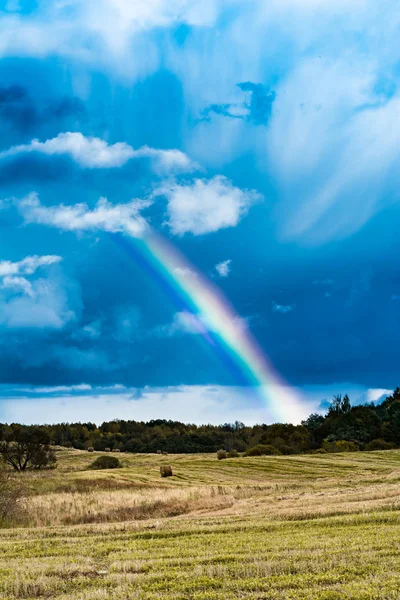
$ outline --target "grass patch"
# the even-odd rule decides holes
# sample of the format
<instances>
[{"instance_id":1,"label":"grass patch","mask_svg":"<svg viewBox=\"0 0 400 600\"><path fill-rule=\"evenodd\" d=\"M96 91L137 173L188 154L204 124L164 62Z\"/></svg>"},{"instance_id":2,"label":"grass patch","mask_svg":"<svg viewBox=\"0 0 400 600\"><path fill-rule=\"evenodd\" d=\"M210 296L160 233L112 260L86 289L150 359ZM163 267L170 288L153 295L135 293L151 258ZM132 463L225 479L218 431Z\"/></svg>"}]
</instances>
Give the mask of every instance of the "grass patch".
<instances>
[{"instance_id":1,"label":"grass patch","mask_svg":"<svg viewBox=\"0 0 400 600\"><path fill-rule=\"evenodd\" d=\"M45 598L61 600L152 599L232 600L239 598L256 600L398 600L400 585L400 454L397 450L327 455L246 457L239 460L218 460L216 455L169 455L167 459L154 455L121 455L122 468L112 471L92 471L88 468L93 459L93 454L71 450L58 452L58 469L50 473L30 473L21 476L30 495L21 499L19 527L0 530L0 598L7 600ZM160 478L161 464L171 464L175 477Z\"/></svg>"}]
</instances>

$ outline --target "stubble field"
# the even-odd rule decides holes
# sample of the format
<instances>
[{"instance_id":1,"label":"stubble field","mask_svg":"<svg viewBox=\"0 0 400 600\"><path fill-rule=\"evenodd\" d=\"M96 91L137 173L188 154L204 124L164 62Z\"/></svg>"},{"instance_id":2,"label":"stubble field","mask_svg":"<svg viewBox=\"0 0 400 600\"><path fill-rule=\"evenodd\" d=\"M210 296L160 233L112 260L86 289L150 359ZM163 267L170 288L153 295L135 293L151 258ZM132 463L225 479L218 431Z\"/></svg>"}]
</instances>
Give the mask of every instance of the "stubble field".
<instances>
[{"instance_id":1,"label":"stubble field","mask_svg":"<svg viewBox=\"0 0 400 600\"><path fill-rule=\"evenodd\" d=\"M28 493L22 502L15 528L0 530L0 598L7 600L42 598L62 600L138 599L227 600L240 598L252 600L340 600L344 599L387 600L400 599L400 451L321 455L238 458L217 461L215 455L119 455L124 467L116 470L92 471L86 469L95 456L86 452L63 450L58 452L58 467L55 471L30 473L23 477ZM172 464L173 478L161 479L158 467L163 464Z\"/></svg>"}]
</instances>

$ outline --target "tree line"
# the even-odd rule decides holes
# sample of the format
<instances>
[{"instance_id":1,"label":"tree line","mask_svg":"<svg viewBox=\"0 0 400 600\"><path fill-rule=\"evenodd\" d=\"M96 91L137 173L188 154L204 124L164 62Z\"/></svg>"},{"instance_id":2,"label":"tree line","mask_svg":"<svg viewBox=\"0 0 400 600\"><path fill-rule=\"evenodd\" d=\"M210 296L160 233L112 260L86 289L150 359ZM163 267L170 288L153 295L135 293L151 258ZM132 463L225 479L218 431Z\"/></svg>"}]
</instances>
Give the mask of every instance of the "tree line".
<instances>
[{"instance_id":1,"label":"tree line","mask_svg":"<svg viewBox=\"0 0 400 600\"><path fill-rule=\"evenodd\" d=\"M157 419L146 422L130 420L115 420L103 423L99 426L93 423L64 423L52 425L26 426L15 424L0 424L0 455L15 470L54 466L54 454L51 447L60 446L85 450L90 447L97 451L103 451L107 448L124 452L155 453L161 451L176 453L216 452L223 447L228 451L245 452L249 455L266 454L296 454L310 452L329 452L388 449L400 447L400 388L396 388L393 394L380 403L351 406L349 396L335 395L326 415L312 414L299 425L281 424L246 426L241 422L227 423L219 426L186 424L177 421Z\"/></svg>"}]
</instances>

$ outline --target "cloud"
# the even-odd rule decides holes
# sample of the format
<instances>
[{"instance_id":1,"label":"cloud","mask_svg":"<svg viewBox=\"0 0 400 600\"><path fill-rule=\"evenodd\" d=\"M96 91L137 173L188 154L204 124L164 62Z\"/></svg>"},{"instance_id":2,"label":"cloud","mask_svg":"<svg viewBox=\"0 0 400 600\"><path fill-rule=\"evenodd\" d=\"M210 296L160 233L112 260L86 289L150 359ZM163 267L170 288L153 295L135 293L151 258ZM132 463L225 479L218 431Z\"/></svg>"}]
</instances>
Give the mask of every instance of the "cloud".
<instances>
[{"instance_id":1,"label":"cloud","mask_svg":"<svg viewBox=\"0 0 400 600\"><path fill-rule=\"evenodd\" d=\"M75 311L69 309L69 301L67 291L59 278L42 278L32 279L38 269L51 266L60 263L62 257L55 255L33 255L16 262L8 261L0 261L0 325L9 329L37 329L44 330L51 329L60 330L68 323L76 319Z\"/></svg>"},{"instance_id":2,"label":"cloud","mask_svg":"<svg viewBox=\"0 0 400 600\"><path fill-rule=\"evenodd\" d=\"M242 91L248 93L250 96L250 101L244 104L248 110L247 120L256 125L267 125L270 118L273 104L276 98L276 93L265 88L265 86L259 83L254 83L249 81L247 82L239 83L238 86Z\"/></svg>"},{"instance_id":3,"label":"cloud","mask_svg":"<svg viewBox=\"0 0 400 600\"><path fill-rule=\"evenodd\" d=\"M378 402L384 399L389 396L393 393L393 390L387 389L383 389L371 388L367 390L366 397L366 401L369 402Z\"/></svg>"},{"instance_id":4,"label":"cloud","mask_svg":"<svg viewBox=\"0 0 400 600\"><path fill-rule=\"evenodd\" d=\"M103 66L119 74L135 74L146 73L150 67L156 68L161 60L157 45L148 40L152 29L158 29L181 24L198 27L211 25L216 21L218 3L212 0L131 0L68 0L68 2L40 2L33 14L2 14L0 21L1 28L4 33L0 45L0 57L11 56L26 56L42 58L56 55L82 64ZM139 53L146 56L146 62L137 57Z\"/></svg>"},{"instance_id":5,"label":"cloud","mask_svg":"<svg viewBox=\"0 0 400 600\"><path fill-rule=\"evenodd\" d=\"M207 334L208 328L202 315L198 315L191 313L187 311L177 312L174 316L173 323L169 326L168 333L169 335L173 335L178 332L193 334L197 335L198 334L203 335Z\"/></svg>"},{"instance_id":6,"label":"cloud","mask_svg":"<svg viewBox=\"0 0 400 600\"><path fill-rule=\"evenodd\" d=\"M175 182L167 183L155 190L152 196L164 195L168 201L167 213L168 217L167 224L174 235L183 235L187 233L198 235L214 232L224 228L236 226L252 205L261 200L261 195L253 190L243 190L235 186L226 178L222 176L216 176L209 180L197 179L191 184L179 184Z\"/></svg>"},{"instance_id":7,"label":"cloud","mask_svg":"<svg viewBox=\"0 0 400 600\"><path fill-rule=\"evenodd\" d=\"M119 307L116 312L112 329L112 334L113 338L120 342L135 343L140 336L139 331L141 319L141 311L135 306L129 306L127 307Z\"/></svg>"},{"instance_id":8,"label":"cloud","mask_svg":"<svg viewBox=\"0 0 400 600\"><path fill-rule=\"evenodd\" d=\"M139 158L148 158L154 160L154 170L159 174L164 174L184 172L190 172L199 169L199 166L194 162L184 153L176 149L164 150L154 149L146 146L134 151L134 157Z\"/></svg>"},{"instance_id":9,"label":"cloud","mask_svg":"<svg viewBox=\"0 0 400 600\"><path fill-rule=\"evenodd\" d=\"M0 117L5 125L10 126L14 129L24 133L36 126L41 125L53 120L65 120L73 117L77 122L86 116L86 112L84 104L79 98L67 96L52 100L45 106L40 107L30 96L27 88L17 84L0 87Z\"/></svg>"},{"instance_id":10,"label":"cloud","mask_svg":"<svg viewBox=\"0 0 400 600\"><path fill-rule=\"evenodd\" d=\"M265 407L258 402L256 390L231 386L207 385L190 386L182 385L178 386L133 388L117 391L94 387L90 390L72 392L62 391L51 394L37 392L34 398L26 397L26 392L18 393L7 386L0 404L0 420L4 422L43 423L53 423L78 421L85 422L94 420L99 424L107 419L132 419L132 401L135 400L135 419L147 421L156 418L177 420L188 423L206 424L208 423L221 424L227 421L227 414L232 422L236 420L251 425L257 423L272 422L273 418ZM301 418L306 418L310 411L306 404Z\"/></svg>"},{"instance_id":11,"label":"cloud","mask_svg":"<svg viewBox=\"0 0 400 600\"><path fill-rule=\"evenodd\" d=\"M171 337L184 334L197 335L202 335L210 340L209 333L220 333L220 324L212 321L208 315L200 313L194 313L184 310L174 314L172 322L164 325L156 326L149 335L157 337ZM236 316L230 324L232 330L234 330L238 333L248 329L248 325L252 318L247 318Z\"/></svg>"},{"instance_id":12,"label":"cloud","mask_svg":"<svg viewBox=\"0 0 400 600\"><path fill-rule=\"evenodd\" d=\"M18 262L4 261L0 261L0 277L19 275L32 275L38 268L58 263L63 259L59 256L55 255L46 255L42 256L35 255L31 256L28 256Z\"/></svg>"},{"instance_id":13,"label":"cloud","mask_svg":"<svg viewBox=\"0 0 400 600\"><path fill-rule=\"evenodd\" d=\"M215 269L220 277L227 277L229 274L231 270L231 265L232 261L233 260L230 259L223 261L215 265Z\"/></svg>"},{"instance_id":14,"label":"cloud","mask_svg":"<svg viewBox=\"0 0 400 600\"><path fill-rule=\"evenodd\" d=\"M243 102L219 104L211 104L201 111L201 121L209 121L211 113L221 116L233 119L240 119L255 125L267 125L271 115L273 104L276 98L276 93L267 89L262 83L244 82L237 84L238 88L249 95L249 99Z\"/></svg>"},{"instance_id":15,"label":"cloud","mask_svg":"<svg viewBox=\"0 0 400 600\"><path fill-rule=\"evenodd\" d=\"M278 312L284 314L288 313L294 310L295 306L293 305L281 305L274 302L273 303L272 308L273 312Z\"/></svg>"},{"instance_id":16,"label":"cloud","mask_svg":"<svg viewBox=\"0 0 400 600\"><path fill-rule=\"evenodd\" d=\"M77 340L96 340L100 338L102 333L102 325L100 320L96 320L85 325L73 333L71 337Z\"/></svg>"},{"instance_id":17,"label":"cloud","mask_svg":"<svg viewBox=\"0 0 400 600\"><path fill-rule=\"evenodd\" d=\"M29 144L16 145L0 153L0 160L26 153L37 152L48 156L67 155L82 167L90 169L115 168L124 166L128 161L134 158L148 158L153 161L155 170L160 174L187 171L191 171L197 168L187 155L177 149L165 150L153 149L145 145L137 150L124 142L118 142L114 144L108 144L105 140L95 137L87 137L79 132L59 133L57 137L42 142L34 138Z\"/></svg>"},{"instance_id":18,"label":"cloud","mask_svg":"<svg viewBox=\"0 0 400 600\"><path fill-rule=\"evenodd\" d=\"M62 393L81 392L92 391L92 385L87 384L68 385L53 386L39 387L23 388L17 391L30 392L36 394L47 394Z\"/></svg>"},{"instance_id":19,"label":"cloud","mask_svg":"<svg viewBox=\"0 0 400 600\"><path fill-rule=\"evenodd\" d=\"M4 276L2 283L2 287L11 289L16 291L20 291L24 294L29 295L27 296L33 297L34 293L31 283L27 279L23 277L9 276Z\"/></svg>"},{"instance_id":20,"label":"cloud","mask_svg":"<svg viewBox=\"0 0 400 600\"><path fill-rule=\"evenodd\" d=\"M349 62L339 58L322 61L316 57L304 59L278 88L280 103L270 122L270 132L266 148L271 159L281 201L277 207L280 234L282 238L316 244L346 237L357 231L380 210L398 198L397 160L400 149L399 98L381 97L376 90L375 66L361 57Z\"/></svg>"},{"instance_id":21,"label":"cloud","mask_svg":"<svg viewBox=\"0 0 400 600\"><path fill-rule=\"evenodd\" d=\"M70 310L68 306L68 297L65 290L57 281L53 281L46 279L39 279L30 284L28 290L28 294L24 296L17 296L10 299L4 299L0 298L1 309L0 314L0 324L10 329L33 329L44 330L49 329L60 330L68 323L77 319L74 311Z\"/></svg>"},{"instance_id":22,"label":"cloud","mask_svg":"<svg viewBox=\"0 0 400 600\"><path fill-rule=\"evenodd\" d=\"M112 205L106 198L100 198L94 209L90 209L87 204L81 203L68 206L62 204L57 206L45 206L41 204L37 194L33 192L17 202L18 209L26 223L34 223L48 226L68 231L93 231L122 232L134 237L140 237L146 229L147 225L145 219L140 215L140 211L151 205L151 201L139 200L133 200L125 204Z\"/></svg>"},{"instance_id":23,"label":"cloud","mask_svg":"<svg viewBox=\"0 0 400 600\"><path fill-rule=\"evenodd\" d=\"M186 267L183 268L179 267L175 267L173 270L174 274L184 278L197 278L198 276L196 272L191 269Z\"/></svg>"}]
</instances>

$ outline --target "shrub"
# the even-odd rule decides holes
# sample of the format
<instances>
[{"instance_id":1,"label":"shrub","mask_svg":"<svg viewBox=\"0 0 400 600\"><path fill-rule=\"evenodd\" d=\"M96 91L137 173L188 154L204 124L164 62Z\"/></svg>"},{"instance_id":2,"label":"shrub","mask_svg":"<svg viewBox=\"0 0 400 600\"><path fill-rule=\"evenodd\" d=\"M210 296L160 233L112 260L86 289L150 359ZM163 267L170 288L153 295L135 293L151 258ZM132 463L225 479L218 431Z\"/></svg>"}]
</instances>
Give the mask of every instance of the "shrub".
<instances>
[{"instance_id":1,"label":"shrub","mask_svg":"<svg viewBox=\"0 0 400 600\"><path fill-rule=\"evenodd\" d=\"M239 455L238 451L235 449L233 449L229 451L228 456L230 458L237 458Z\"/></svg>"},{"instance_id":2,"label":"shrub","mask_svg":"<svg viewBox=\"0 0 400 600\"><path fill-rule=\"evenodd\" d=\"M273 455L278 455L282 453L278 450L278 449L271 445L258 444L252 448L248 449L245 454L247 456L252 456Z\"/></svg>"},{"instance_id":3,"label":"shrub","mask_svg":"<svg viewBox=\"0 0 400 600\"><path fill-rule=\"evenodd\" d=\"M323 443L323 447L326 451L331 453L340 452L354 452L359 451L359 446L354 442L345 440L331 441L325 440Z\"/></svg>"},{"instance_id":4,"label":"shrub","mask_svg":"<svg viewBox=\"0 0 400 600\"><path fill-rule=\"evenodd\" d=\"M0 527L2 527L10 525L19 512L19 507L18 502L26 493L25 486L19 477L12 476L11 473L0 467Z\"/></svg>"},{"instance_id":5,"label":"shrub","mask_svg":"<svg viewBox=\"0 0 400 600\"><path fill-rule=\"evenodd\" d=\"M287 444L281 444L279 449L281 454L287 455L291 455L296 454L296 449L291 446Z\"/></svg>"},{"instance_id":6,"label":"shrub","mask_svg":"<svg viewBox=\"0 0 400 600\"><path fill-rule=\"evenodd\" d=\"M93 461L89 467L91 469L110 469L119 468L122 466L118 458L113 456L100 456Z\"/></svg>"},{"instance_id":7,"label":"shrub","mask_svg":"<svg viewBox=\"0 0 400 600\"><path fill-rule=\"evenodd\" d=\"M172 468L173 467L164 465L165 466L160 466L160 473L161 477L168 477L173 476L173 473Z\"/></svg>"},{"instance_id":8,"label":"shrub","mask_svg":"<svg viewBox=\"0 0 400 600\"><path fill-rule=\"evenodd\" d=\"M319 454L327 454L327 451L323 448L319 448L317 449L312 453Z\"/></svg>"},{"instance_id":9,"label":"shrub","mask_svg":"<svg viewBox=\"0 0 400 600\"><path fill-rule=\"evenodd\" d=\"M226 450L222 449L221 449L217 451L217 459L220 460L225 459L227 458L227 454Z\"/></svg>"},{"instance_id":10,"label":"shrub","mask_svg":"<svg viewBox=\"0 0 400 600\"><path fill-rule=\"evenodd\" d=\"M376 439L371 441L365 446L365 450L369 451L380 450L387 450L395 448L394 444L393 444L382 439Z\"/></svg>"}]
</instances>

